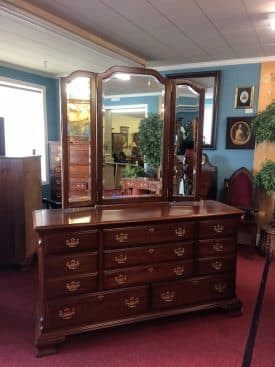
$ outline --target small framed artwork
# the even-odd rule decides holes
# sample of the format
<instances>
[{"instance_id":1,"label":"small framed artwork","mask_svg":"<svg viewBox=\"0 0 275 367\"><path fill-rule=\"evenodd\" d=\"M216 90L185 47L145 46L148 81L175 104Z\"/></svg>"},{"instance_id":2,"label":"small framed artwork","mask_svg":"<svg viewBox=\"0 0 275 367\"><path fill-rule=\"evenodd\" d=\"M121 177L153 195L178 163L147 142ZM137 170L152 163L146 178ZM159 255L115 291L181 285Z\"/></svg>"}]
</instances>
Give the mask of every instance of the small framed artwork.
<instances>
[{"instance_id":1,"label":"small framed artwork","mask_svg":"<svg viewBox=\"0 0 275 367\"><path fill-rule=\"evenodd\" d=\"M253 107L254 99L254 86L250 86L246 87L237 87L235 93L235 108L251 108Z\"/></svg>"},{"instance_id":2,"label":"small framed artwork","mask_svg":"<svg viewBox=\"0 0 275 367\"><path fill-rule=\"evenodd\" d=\"M254 149L254 145L255 141L254 136L251 130L251 121L254 116L245 116L241 117L227 117L226 144L226 149Z\"/></svg>"}]
</instances>

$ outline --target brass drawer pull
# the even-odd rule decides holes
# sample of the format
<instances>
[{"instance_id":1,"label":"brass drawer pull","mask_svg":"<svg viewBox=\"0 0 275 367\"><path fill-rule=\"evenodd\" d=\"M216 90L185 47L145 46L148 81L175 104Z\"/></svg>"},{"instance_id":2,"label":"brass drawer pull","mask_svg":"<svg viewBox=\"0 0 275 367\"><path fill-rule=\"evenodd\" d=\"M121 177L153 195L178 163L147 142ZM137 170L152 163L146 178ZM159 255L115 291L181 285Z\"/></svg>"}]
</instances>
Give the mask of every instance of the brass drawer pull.
<instances>
[{"instance_id":1,"label":"brass drawer pull","mask_svg":"<svg viewBox=\"0 0 275 367\"><path fill-rule=\"evenodd\" d=\"M174 249L174 254L179 257L183 256L185 251L184 247L179 247Z\"/></svg>"},{"instance_id":2,"label":"brass drawer pull","mask_svg":"<svg viewBox=\"0 0 275 367\"><path fill-rule=\"evenodd\" d=\"M223 244L221 243L216 242L218 243L213 244L213 249L217 252L222 252L223 250Z\"/></svg>"},{"instance_id":3,"label":"brass drawer pull","mask_svg":"<svg viewBox=\"0 0 275 367\"><path fill-rule=\"evenodd\" d=\"M179 227L175 229L175 234L179 237L184 237L186 233L186 232L185 228L181 227Z\"/></svg>"},{"instance_id":4,"label":"brass drawer pull","mask_svg":"<svg viewBox=\"0 0 275 367\"><path fill-rule=\"evenodd\" d=\"M224 226L219 224L215 225L214 224L214 228L213 226L215 232L218 233L222 233L224 230Z\"/></svg>"},{"instance_id":5,"label":"brass drawer pull","mask_svg":"<svg viewBox=\"0 0 275 367\"><path fill-rule=\"evenodd\" d=\"M128 234L126 233L122 233L122 232L116 235L116 240L121 243L125 242L128 238Z\"/></svg>"},{"instance_id":6,"label":"brass drawer pull","mask_svg":"<svg viewBox=\"0 0 275 367\"><path fill-rule=\"evenodd\" d=\"M184 266L182 265L178 265L180 266L177 266L173 268L173 272L178 276L180 276L184 274Z\"/></svg>"},{"instance_id":7,"label":"brass drawer pull","mask_svg":"<svg viewBox=\"0 0 275 367\"><path fill-rule=\"evenodd\" d=\"M103 302L104 298L104 295L98 295L97 298L99 302Z\"/></svg>"},{"instance_id":8,"label":"brass drawer pull","mask_svg":"<svg viewBox=\"0 0 275 367\"><path fill-rule=\"evenodd\" d=\"M218 282L220 283L215 283L214 286L215 291L219 293L223 293L227 287L227 286L226 282Z\"/></svg>"},{"instance_id":9,"label":"brass drawer pull","mask_svg":"<svg viewBox=\"0 0 275 367\"><path fill-rule=\"evenodd\" d=\"M76 270L80 265L80 264L79 260L72 259L72 260L66 262L66 267L70 270Z\"/></svg>"},{"instance_id":10,"label":"brass drawer pull","mask_svg":"<svg viewBox=\"0 0 275 367\"><path fill-rule=\"evenodd\" d=\"M126 282L127 276L128 275L124 274L120 273L122 274L117 275L115 278L116 283L119 285L124 284Z\"/></svg>"},{"instance_id":11,"label":"brass drawer pull","mask_svg":"<svg viewBox=\"0 0 275 367\"><path fill-rule=\"evenodd\" d=\"M140 302L138 297L130 297L129 299L125 299L125 303L128 307L129 308L136 308L139 303Z\"/></svg>"},{"instance_id":12,"label":"brass drawer pull","mask_svg":"<svg viewBox=\"0 0 275 367\"><path fill-rule=\"evenodd\" d=\"M72 319L75 314L75 308L73 307L69 308L71 307L66 307L62 310L59 310L58 313L60 318L64 320L67 320Z\"/></svg>"},{"instance_id":13,"label":"brass drawer pull","mask_svg":"<svg viewBox=\"0 0 275 367\"><path fill-rule=\"evenodd\" d=\"M127 260L127 255L125 254L121 254L115 257L115 259L116 263L119 264L125 264Z\"/></svg>"},{"instance_id":14,"label":"brass drawer pull","mask_svg":"<svg viewBox=\"0 0 275 367\"><path fill-rule=\"evenodd\" d=\"M149 272L153 272L154 271L154 267L151 266L147 268L148 273Z\"/></svg>"},{"instance_id":15,"label":"brass drawer pull","mask_svg":"<svg viewBox=\"0 0 275 367\"><path fill-rule=\"evenodd\" d=\"M152 254L156 251L155 250L154 248L150 248L149 250L148 248L148 253L151 254Z\"/></svg>"},{"instance_id":16,"label":"brass drawer pull","mask_svg":"<svg viewBox=\"0 0 275 367\"><path fill-rule=\"evenodd\" d=\"M213 269L218 270L220 270L222 267L223 266L222 261L215 261L215 262L211 264Z\"/></svg>"},{"instance_id":17,"label":"brass drawer pull","mask_svg":"<svg viewBox=\"0 0 275 367\"><path fill-rule=\"evenodd\" d=\"M163 292L161 295L161 299L166 302L172 302L174 298L175 294L174 291L166 291L167 292Z\"/></svg>"},{"instance_id":18,"label":"brass drawer pull","mask_svg":"<svg viewBox=\"0 0 275 367\"><path fill-rule=\"evenodd\" d=\"M78 281L72 281L68 283L66 283L66 288L69 292L73 292L77 291L80 287L80 282Z\"/></svg>"},{"instance_id":19,"label":"brass drawer pull","mask_svg":"<svg viewBox=\"0 0 275 367\"><path fill-rule=\"evenodd\" d=\"M154 231L155 233L155 228L151 227L149 228L149 232L153 233Z\"/></svg>"},{"instance_id":20,"label":"brass drawer pull","mask_svg":"<svg viewBox=\"0 0 275 367\"><path fill-rule=\"evenodd\" d=\"M66 246L70 248L74 248L78 247L78 246L80 242L81 241L77 238L70 238L72 239L67 239L66 242Z\"/></svg>"}]
</instances>

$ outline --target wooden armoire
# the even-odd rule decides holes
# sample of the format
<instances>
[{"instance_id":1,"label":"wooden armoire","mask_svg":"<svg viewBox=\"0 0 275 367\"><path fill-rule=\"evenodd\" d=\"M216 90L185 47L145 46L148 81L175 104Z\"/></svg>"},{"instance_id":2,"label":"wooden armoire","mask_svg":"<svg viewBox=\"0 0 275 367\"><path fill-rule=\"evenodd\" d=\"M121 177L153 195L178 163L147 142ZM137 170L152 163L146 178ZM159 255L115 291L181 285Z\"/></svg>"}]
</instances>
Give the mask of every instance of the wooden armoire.
<instances>
[{"instance_id":1,"label":"wooden armoire","mask_svg":"<svg viewBox=\"0 0 275 367\"><path fill-rule=\"evenodd\" d=\"M0 156L0 231L1 245L0 264L15 264L23 266L28 264L32 259L36 251L35 244L34 233L32 227L32 211L42 207L41 178L40 156L20 157L12 157Z\"/></svg>"}]
</instances>

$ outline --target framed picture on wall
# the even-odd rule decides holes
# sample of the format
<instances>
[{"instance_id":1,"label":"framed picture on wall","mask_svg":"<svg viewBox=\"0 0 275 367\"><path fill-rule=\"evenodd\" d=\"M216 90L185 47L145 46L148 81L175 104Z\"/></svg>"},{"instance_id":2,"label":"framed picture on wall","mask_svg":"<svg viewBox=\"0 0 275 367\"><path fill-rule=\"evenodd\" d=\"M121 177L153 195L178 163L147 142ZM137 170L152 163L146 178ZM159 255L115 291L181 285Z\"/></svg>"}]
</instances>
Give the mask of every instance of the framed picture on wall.
<instances>
[{"instance_id":1,"label":"framed picture on wall","mask_svg":"<svg viewBox=\"0 0 275 367\"><path fill-rule=\"evenodd\" d=\"M254 116L244 116L240 117L227 117L226 144L226 149L254 149L255 140L253 134L251 130L251 121Z\"/></svg>"},{"instance_id":2,"label":"framed picture on wall","mask_svg":"<svg viewBox=\"0 0 275 367\"><path fill-rule=\"evenodd\" d=\"M254 86L250 86L246 87L237 87L235 93L235 108L251 108L253 107L254 99Z\"/></svg>"}]
</instances>

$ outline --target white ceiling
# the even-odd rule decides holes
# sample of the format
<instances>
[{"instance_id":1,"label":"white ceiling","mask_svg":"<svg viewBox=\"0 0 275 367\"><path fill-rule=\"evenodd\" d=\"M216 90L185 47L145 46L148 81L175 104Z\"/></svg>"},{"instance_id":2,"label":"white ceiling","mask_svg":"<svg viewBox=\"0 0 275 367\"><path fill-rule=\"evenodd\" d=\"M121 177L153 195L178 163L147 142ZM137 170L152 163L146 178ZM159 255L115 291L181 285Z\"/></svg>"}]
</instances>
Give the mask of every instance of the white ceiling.
<instances>
[{"instance_id":1,"label":"white ceiling","mask_svg":"<svg viewBox=\"0 0 275 367\"><path fill-rule=\"evenodd\" d=\"M91 42L53 25L49 26L46 21L41 20L20 10L11 4L30 3L85 29L146 60L146 66L173 69L173 65L182 65L196 63L209 63L240 59L275 57L275 32L270 30L268 23L268 14L275 11L275 1L265 0L232 0L228 1L216 0L39 0L28 1L22 0L13 1L9 0L5 1L0 0L0 54L2 62L29 68L55 75L65 75L72 71L79 69L101 72L112 65L132 65L136 63L123 56L115 55L113 51L107 51Z\"/></svg>"}]
</instances>

